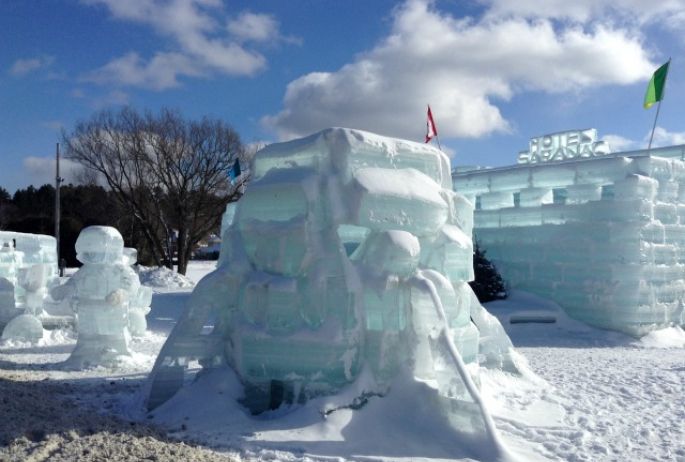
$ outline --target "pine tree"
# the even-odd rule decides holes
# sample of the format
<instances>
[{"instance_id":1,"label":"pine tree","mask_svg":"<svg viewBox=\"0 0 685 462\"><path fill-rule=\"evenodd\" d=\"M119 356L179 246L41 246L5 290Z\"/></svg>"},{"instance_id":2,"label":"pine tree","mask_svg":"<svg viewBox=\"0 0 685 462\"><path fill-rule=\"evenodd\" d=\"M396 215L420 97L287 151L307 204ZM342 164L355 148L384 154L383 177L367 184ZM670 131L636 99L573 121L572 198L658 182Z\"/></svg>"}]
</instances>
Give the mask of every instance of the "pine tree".
<instances>
[{"instance_id":1,"label":"pine tree","mask_svg":"<svg viewBox=\"0 0 685 462\"><path fill-rule=\"evenodd\" d=\"M495 300L503 299L507 296L503 280L497 269L485 256L486 251L482 249L476 241L474 247L474 257L473 261L475 280L469 283L480 302L484 303Z\"/></svg>"}]
</instances>

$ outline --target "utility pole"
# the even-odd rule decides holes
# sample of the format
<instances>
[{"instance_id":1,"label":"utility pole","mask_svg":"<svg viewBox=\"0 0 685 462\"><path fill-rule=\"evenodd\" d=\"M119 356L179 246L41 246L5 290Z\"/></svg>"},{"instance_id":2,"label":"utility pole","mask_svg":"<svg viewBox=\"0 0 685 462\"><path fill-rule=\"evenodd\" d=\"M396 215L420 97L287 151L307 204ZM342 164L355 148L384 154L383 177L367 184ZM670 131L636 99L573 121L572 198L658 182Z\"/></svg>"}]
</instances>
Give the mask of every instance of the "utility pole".
<instances>
[{"instance_id":1,"label":"utility pole","mask_svg":"<svg viewBox=\"0 0 685 462\"><path fill-rule=\"evenodd\" d=\"M60 248L60 186L62 179L60 176L60 143L57 143L56 148L56 176L55 199L55 231L57 259L57 263L60 270L60 276L64 276L61 273Z\"/></svg>"}]
</instances>

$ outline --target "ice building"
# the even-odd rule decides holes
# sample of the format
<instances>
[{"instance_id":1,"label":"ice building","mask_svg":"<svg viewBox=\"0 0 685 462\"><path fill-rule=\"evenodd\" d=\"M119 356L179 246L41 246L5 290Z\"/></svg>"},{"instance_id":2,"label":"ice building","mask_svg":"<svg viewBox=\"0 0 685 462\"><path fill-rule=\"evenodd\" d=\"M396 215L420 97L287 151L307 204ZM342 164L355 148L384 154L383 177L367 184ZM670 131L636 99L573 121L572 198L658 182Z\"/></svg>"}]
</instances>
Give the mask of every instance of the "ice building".
<instances>
[{"instance_id":1,"label":"ice building","mask_svg":"<svg viewBox=\"0 0 685 462\"><path fill-rule=\"evenodd\" d=\"M151 410L192 393L194 381L188 366L201 365L196 381L229 369L238 377L245 391L239 396L222 398L239 400L252 414L338 392L369 370L379 388L360 391L378 394L402 370L435 388L436 398L455 426L464 429L480 426L493 429L488 415L481 406L475 381L481 357L490 365L516 370L513 346L497 321L480 306L467 282L473 278L471 232L473 211L471 203L453 191L448 157L433 147L344 128L331 128L305 138L271 145L258 152L250 167L252 180L240 202L229 205L225 214L221 256L217 269L199 281L182 315L161 351L148 381L147 406ZM357 407L369 397L357 396L340 406Z\"/></svg>"},{"instance_id":2,"label":"ice building","mask_svg":"<svg viewBox=\"0 0 685 462\"><path fill-rule=\"evenodd\" d=\"M479 169L456 169L453 174L454 188L474 204L474 236L486 251L510 287L528 291L553 300L560 304L570 316L595 326L638 336L671 323L683 324L683 307L685 292L685 145L638 151L611 153L607 143L597 139L596 129L559 132L531 139L528 150L519 153L517 164L508 167Z\"/></svg>"}]
</instances>

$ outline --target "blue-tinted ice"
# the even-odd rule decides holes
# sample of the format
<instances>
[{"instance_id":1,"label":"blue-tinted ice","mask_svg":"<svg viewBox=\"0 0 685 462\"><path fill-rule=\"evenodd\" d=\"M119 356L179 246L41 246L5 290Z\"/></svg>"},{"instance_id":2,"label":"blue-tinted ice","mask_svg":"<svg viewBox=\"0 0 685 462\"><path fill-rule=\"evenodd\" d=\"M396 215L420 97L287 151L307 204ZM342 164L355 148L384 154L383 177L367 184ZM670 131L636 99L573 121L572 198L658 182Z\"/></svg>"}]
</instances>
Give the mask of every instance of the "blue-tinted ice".
<instances>
[{"instance_id":1,"label":"blue-tinted ice","mask_svg":"<svg viewBox=\"0 0 685 462\"><path fill-rule=\"evenodd\" d=\"M224 365L234 369L246 388L242 403L255 412L336 392L357 379L362 369L369 368L381 390L401 371L409 370L416 378L433 384L443 399L478 402L471 375L477 373L479 355L500 367L515 370L511 344L497 321L480 307L467 282L473 279L471 228L473 212L471 203L452 191L449 158L431 146L378 136L356 130L332 128L303 139L270 145L257 154L251 167L252 181L238 204L230 204L225 215L221 256L218 268L198 283L182 316L161 351L150 378L148 408L155 408L173 396L186 382L187 366L197 359L205 372ZM479 328L488 334L479 342Z\"/></svg>"}]
</instances>

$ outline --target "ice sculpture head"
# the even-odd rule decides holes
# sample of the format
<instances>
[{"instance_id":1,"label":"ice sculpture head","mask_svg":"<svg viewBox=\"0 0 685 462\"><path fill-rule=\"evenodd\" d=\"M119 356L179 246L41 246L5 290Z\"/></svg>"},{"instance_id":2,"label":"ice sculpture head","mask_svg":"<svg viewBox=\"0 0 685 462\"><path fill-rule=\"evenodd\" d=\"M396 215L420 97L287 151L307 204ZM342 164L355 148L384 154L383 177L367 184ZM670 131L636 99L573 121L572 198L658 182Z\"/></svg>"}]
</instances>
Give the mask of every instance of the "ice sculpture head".
<instances>
[{"instance_id":1,"label":"ice sculpture head","mask_svg":"<svg viewBox=\"0 0 685 462\"><path fill-rule=\"evenodd\" d=\"M120 261L123 254L124 244L122 236L115 228L103 226L91 226L82 230L76 242L77 260L84 264L91 263L114 263Z\"/></svg>"}]
</instances>

